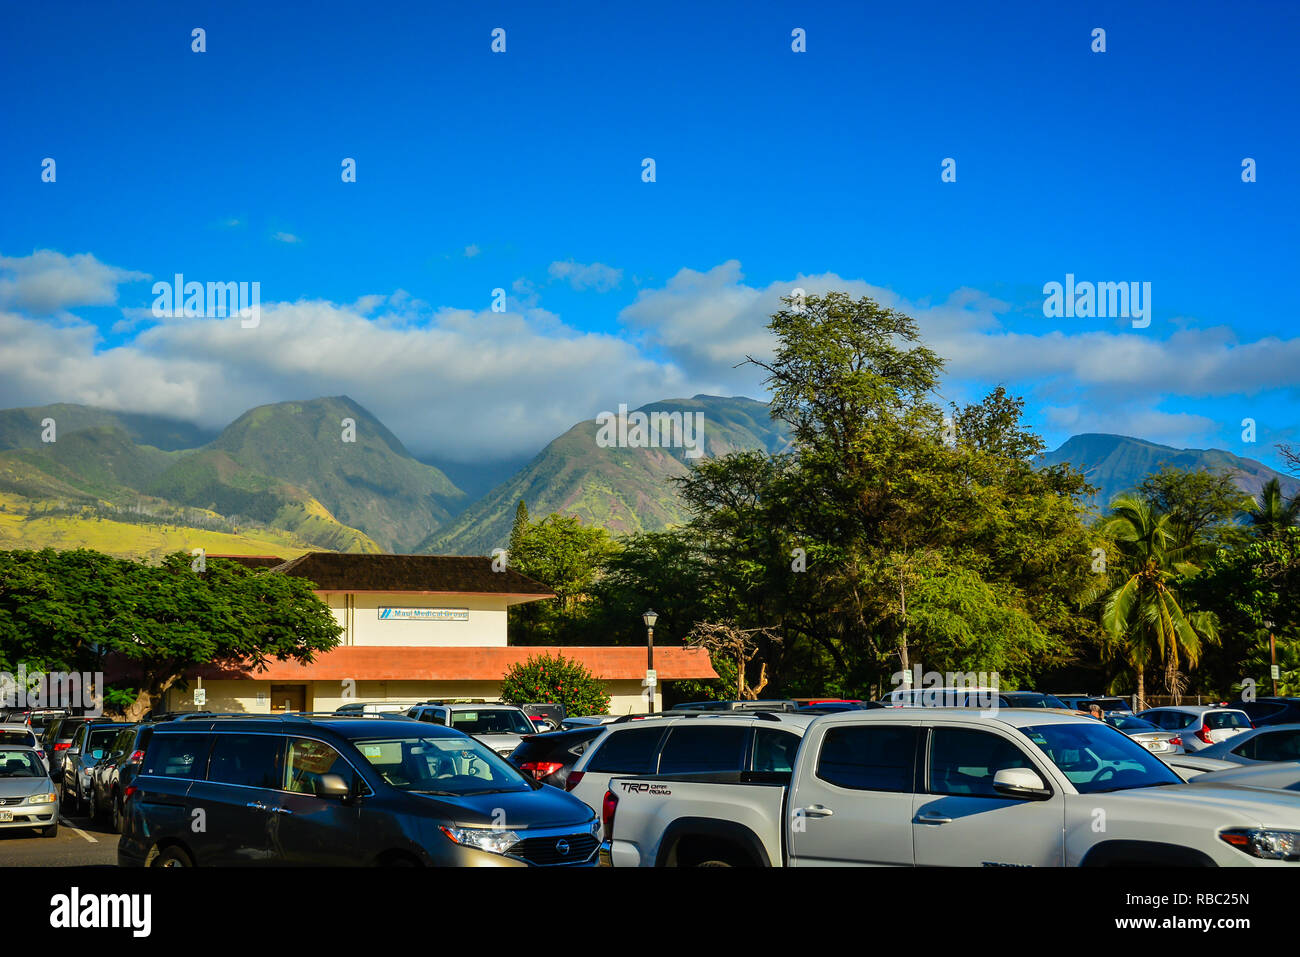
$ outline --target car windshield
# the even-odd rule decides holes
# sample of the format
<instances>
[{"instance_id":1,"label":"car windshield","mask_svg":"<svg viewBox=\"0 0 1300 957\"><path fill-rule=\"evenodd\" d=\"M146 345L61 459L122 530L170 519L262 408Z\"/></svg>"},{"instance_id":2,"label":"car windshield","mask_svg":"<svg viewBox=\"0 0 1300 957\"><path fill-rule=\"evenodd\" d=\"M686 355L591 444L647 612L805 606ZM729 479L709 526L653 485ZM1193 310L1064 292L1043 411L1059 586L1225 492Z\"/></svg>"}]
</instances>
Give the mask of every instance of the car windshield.
<instances>
[{"instance_id":1,"label":"car windshield","mask_svg":"<svg viewBox=\"0 0 1300 957\"><path fill-rule=\"evenodd\" d=\"M1085 794L1182 783L1182 779L1166 765L1123 733L1103 723L1071 723L1027 727L1020 729L1062 772L1081 794Z\"/></svg>"},{"instance_id":2,"label":"car windshield","mask_svg":"<svg viewBox=\"0 0 1300 957\"><path fill-rule=\"evenodd\" d=\"M111 729L91 731L88 751L100 750L107 751L112 743L121 732L121 728L109 728Z\"/></svg>"},{"instance_id":3,"label":"car windshield","mask_svg":"<svg viewBox=\"0 0 1300 957\"><path fill-rule=\"evenodd\" d=\"M1126 733L1137 733L1157 731L1163 730L1156 725L1146 720L1128 715L1112 712L1104 715L1104 720L1109 724Z\"/></svg>"},{"instance_id":4,"label":"car windshield","mask_svg":"<svg viewBox=\"0 0 1300 957\"><path fill-rule=\"evenodd\" d=\"M536 730L529 719L520 710L498 708L450 712L450 725L456 729L469 734L532 734Z\"/></svg>"},{"instance_id":5,"label":"car windshield","mask_svg":"<svg viewBox=\"0 0 1300 957\"><path fill-rule=\"evenodd\" d=\"M430 737L412 735L355 741L356 749L390 786L407 791L453 796L463 796L499 792L532 790L532 785L508 763L482 744L470 738L458 736Z\"/></svg>"},{"instance_id":6,"label":"car windshield","mask_svg":"<svg viewBox=\"0 0 1300 957\"><path fill-rule=\"evenodd\" d=\"M45 771L34 751L28 750L2 750L0 754L0 778L24 778L45 777Z\"/></svg>"}]
</instances>

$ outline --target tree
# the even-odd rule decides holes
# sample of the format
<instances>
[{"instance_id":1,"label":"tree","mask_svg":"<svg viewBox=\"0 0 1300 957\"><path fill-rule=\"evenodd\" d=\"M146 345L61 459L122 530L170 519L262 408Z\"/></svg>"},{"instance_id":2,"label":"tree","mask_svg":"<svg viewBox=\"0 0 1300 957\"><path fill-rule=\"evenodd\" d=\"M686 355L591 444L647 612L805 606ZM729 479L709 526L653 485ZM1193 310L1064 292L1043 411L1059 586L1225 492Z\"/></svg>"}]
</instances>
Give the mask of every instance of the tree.
<instances>
[{"instance_id":1,"label":"tree","mask_svg":"<svg viewBox=\"0 0 1300 957\"><path fill-rule=\"evenodd\" d=\"M1177 543L1171 515L1158 513L1145 499L1133 496L1119 496L1113 501L1102 531L1116 542L1123 558L1120 585L1092 596L1101 598L1101 624L1116 648L1134 669L1139 701L1145 700L1145 669L1154 661L1163 667L1166 688L1177 698L1181 693L1180 674L1184 661L1189 668L1196 665L1204 645L1217 638L1214 616L1199 612L1184 610L1181 592L1197 568L1182 560L1186 547Z\"/></svg>"},{"instance_id":2,"label":"tree","mask_svg":"<svg viewBox=\"0 0 1300 957\"><path fill-rule=\"evenodd\" d=\"M1215 547L1241 541L1242 532L1233 519L1249 506L1250 499L1239 489L1230 473L1205 469L1190 471L1164 465L1159 471L1148 475L1139 486L1139 493L1157 512L1169 515L1171 530L1176 541L1194 551L1213 551Z\"/></svg>"},{"instance_id":3,"label":"tree","mask_svg":"<svg viewBox=\"0 0 1300 957\"><path fill-rule=\"evenodd\" d=\"M719 656L729 660L734 664L736 675L736 700L756 700L768 683L766 663L760 659L760 668L757 682L751 686L747 681L746 668L759 654L759 637L764 638L769 642L780 641L780 637L773 628L763 626L747 629L738 628L733 622L699 622L688 636L688 643L707 649L712 657Z\"/></svg>"},{"instance_id":4,"label":"tree","mask_svg":"<svg viewBox=\"0 0 1300 957\"><path fill-rule=\"evenodd\" d=\"M526 535L529 524L528 511L524 500L520 499L517 506L508 545L508 560L513 562L521 549L523 540Z\"/></svg>"},{"instance_id":5,"label":"tree","mask_svg":"<svg viewBox=\"0 0 1300 957\"><path fill-rule=\"evenodd\" d=\"M168 555L159 566L118 559L87 550L59 552L49 549L38 552L0 552L0 662L38 662L50 670L103 672L106 662L113 661L123 673L135 697L124 709L127 720L140 720L185 673L209 663L257 671L271 659L310 662L316 653L336 646L341 630L329 608L315 595L310 582L291 576L255 572L233 562L208 558L205 573L193 572L189 554Z\"/></svg>"},{"instance_id":6,"label":"tree","mask_svg":"<svg viewBox=\"0 0 1300 957\"><path fill-rule=\"evenodd\" d=\"M527 632L529 642L549 643L580 627L588 597L598 578L603 565L618 548L606 529L586 527L578 517L553 513L539 522L528 524L510 558L512 564L519 572L541 582L555 592L557 598L542 602L535 602L517 611L511 619L518 630Z\"/></svg>"},{"instance_id":7,"label":"tree","mask_svg":"<svg viewBox=\"0 0 1300 957\"><path fill-rule=\"evenodd\" d=\"M503 677L500 688L501 699L511 704L542 703L557 703L563 706L568 716L601 715L609 713L610 699L603 682L597 680L583 664L557 654L541 653L511 667Z\"/></svg>"},{"instance_id":8,"label":"tree","mask_svg":"<svg viewBox=\"0 0 1300 957\"><path fill-rule=\"evenodd\" d=\"M1300 492L1288 502L1284 499L1279 479L1274 476L1263 486L1258 497L1250 501L1245 507L1247 518L1253 531L1257 536L1265 538L1279 538L1285 530L1300 525Z\"/></svg>"}]
</instances>

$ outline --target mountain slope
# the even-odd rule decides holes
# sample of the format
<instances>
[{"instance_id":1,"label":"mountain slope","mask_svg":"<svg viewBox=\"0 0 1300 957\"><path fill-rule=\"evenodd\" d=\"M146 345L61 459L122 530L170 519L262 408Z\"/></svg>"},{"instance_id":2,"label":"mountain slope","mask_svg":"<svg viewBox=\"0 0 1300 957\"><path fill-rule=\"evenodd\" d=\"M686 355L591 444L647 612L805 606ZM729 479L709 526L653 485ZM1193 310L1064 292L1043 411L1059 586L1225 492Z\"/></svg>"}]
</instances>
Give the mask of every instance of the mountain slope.
<instances>
[{"instance_id":1,"label":"mountain slope","mask_svg":"<svg viewBox=\"0 0 1300 957\"><path fill-rule=\"evenodd\" d=\"M506 547L517 502L523 498L534 521L554 511L579 516L586 524L606 527L616 533L658 530L687 518L669 478L686 474L688 461L682 448L601 448L596 443L598 427L594 419L580 422L551 443L512 478L497 487L419 545L416 551L445 554L489 554L494 547ZM698 395L693 398L654 402L636 411L704 413L703 452L710 457L748 449L780 450L787 443L787 427L770 419L767 404L748 399Z\"/></svg>"},{"instance_id":2,"label":"mountain slope","mask_svg":"<svg viewBox=\"0 0 1300 957\"><path fill-rule=\"evenodd\" d=\"M1116 495L1137 488L1148 474L1168 465L1185 470L1225 470L1231 473L1238 487L1251 496L1257 494L1264 483L1275 476L1280 481L1284 494L1289 497L1300 491L1300 481L1277 472L1260 462L1217 449L1179 449L1127 436L1091 433L1073 436L1055 450L1040 456L1039 465L1069 464L1083 472L1088 481L1100 489L1092 504L1104 508Z\"/></svg>"},{"instance_id":3,"label":"mountain slope","mask_svg":"<svg viewBox=\"0 0 1300 957\"><path fill-rule=\"evenodd\" d=\"M0 450L42 447L43 420L54 419L56 444L70 433L95 428L109 428L121 430L135 443L167 451L198 447L214 438L215 434L191 423L145 414L120 412L77 404L60 403L43 406L0 410Z\"/></svg>"},{"instance_id":4,"label":"mountain slope","mask_svg":"<svg viewBox=\"0 0 1300 957\"><path fill-rule=\"evenodd\" d=\"M287 402L257 407L238 417L207 448L227 454L230 460L257 475L271 476L307 491L341 523L361 531L386 551L409 551L448 519L463 494L440 470L417 461L385 426L349 397L343 396L296 402ZM343 441L343 419L355 421L355 441Z\"/></svg>"}]
</instances>

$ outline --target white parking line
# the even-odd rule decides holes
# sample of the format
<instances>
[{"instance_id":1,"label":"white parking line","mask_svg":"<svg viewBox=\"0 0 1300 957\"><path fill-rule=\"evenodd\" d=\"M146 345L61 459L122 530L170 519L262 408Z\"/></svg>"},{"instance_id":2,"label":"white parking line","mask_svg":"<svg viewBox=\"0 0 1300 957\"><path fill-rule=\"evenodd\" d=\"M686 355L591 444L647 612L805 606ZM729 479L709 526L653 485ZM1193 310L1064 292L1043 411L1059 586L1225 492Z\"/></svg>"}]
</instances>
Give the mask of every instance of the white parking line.
<instances>
[{"instance_id":1,"label":"white parking line","mask_svg":"<svg viewBox=\"0 0 1300 957\"><path fill-rule=\"evenodd\" d=\"M64 817L60 815L59 821L63 826L67 827L75 832L91 843L95 844L99 843L96 838L78 828L73 825Z\"/></svg>"}]
</instances>

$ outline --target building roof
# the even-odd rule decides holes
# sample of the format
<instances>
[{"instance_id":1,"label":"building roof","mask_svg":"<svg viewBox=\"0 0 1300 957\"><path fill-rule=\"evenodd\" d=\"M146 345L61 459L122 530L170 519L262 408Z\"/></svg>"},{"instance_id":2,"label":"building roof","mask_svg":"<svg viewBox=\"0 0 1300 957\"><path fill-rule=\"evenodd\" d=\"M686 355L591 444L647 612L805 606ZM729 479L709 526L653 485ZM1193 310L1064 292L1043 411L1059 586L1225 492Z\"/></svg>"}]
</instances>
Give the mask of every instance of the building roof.
<instances>
[{"instance_id":1,"label":"building roof","mask_svg":"<svg viewBox=\"0 0 1300 957\"><path fill-rule=\"evenodd\" d=\"M254 569L273 568L285 563L286 560L279 556L269 555L243 555L206 553L206 558L211 558L227 560Z\"/></svg>"},{"instance_id":2,"label":"building roof","mask_svg":"<svg viewBox=\"0 0 1300 957\"><path fill-rule=\"evenodd\" d=\"M275 572L306 578L321 592L406 592L432 594L472 594L501 595L541 599L554 597L554 593L544 585L508 567L500 571L493 570L494 559L489 557L369 554L311 552L274 567Z\"/></svg>"},{"instance_id":3,"label":"building roof","mask_svg":"<svg viewBox=\"0 0 1300 957\"><path fill-rule=\"evenodd\" d=\"M317 656L311 664L271 660L264 671L206 665L199 673L206 679L239 678L284 682L323 681L493 681L500 680L508 669L537 654L554 653L583 664L600 680L643 679L646 669L646 648L637 646L478 647L382 646L352 645L339 647ZM718 678L706 650L698 648L655 647L655 669L660 680Z\"/></svg>"}]
</instances>

